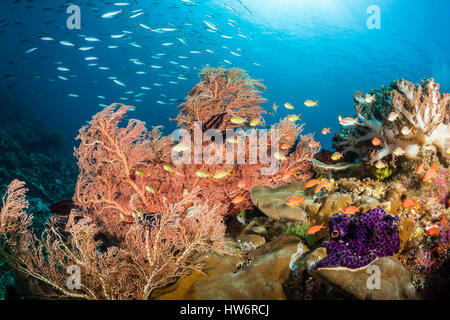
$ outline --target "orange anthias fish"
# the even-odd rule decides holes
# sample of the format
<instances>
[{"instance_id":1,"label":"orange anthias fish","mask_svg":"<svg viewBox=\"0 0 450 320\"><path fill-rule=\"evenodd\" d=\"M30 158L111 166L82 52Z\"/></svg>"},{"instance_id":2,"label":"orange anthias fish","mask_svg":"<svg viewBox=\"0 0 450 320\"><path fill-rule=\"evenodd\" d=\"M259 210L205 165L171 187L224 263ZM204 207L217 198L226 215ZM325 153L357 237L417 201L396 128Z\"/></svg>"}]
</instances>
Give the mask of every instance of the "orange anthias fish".
<instances>
[{"instance_id":1,"label":"orange anthias fish","mask_svg":"<svg viewBox=\"0 0 450 320\"><path fill-rule=\"evenodd\" d=\"M304 186L305 188L309 188L316 185L320 183L321 182L317 179L312 179L308 181L307 181Z\"/></svg>"},{"instance_id":2,"label":"orange anthias fish","mask_svg":"<svg viewBox=\"0 0 450 320\"><path fill-rule=\"evenodd\" d=\"M239 195L235 197L231 200L232 204L238 204L246 200L248 200L241 195Z\"/></svg>"},{"instance_id":3,"label":"orange anthias fish","mask_svg":"<svg viewBox=\"0 0 450 320\"><path fill-rule=\"evenodd\" d=\"M185 176L184 172L180 169L175 169L175 173L180 176L185 177Z\"/></svg>"},{"instance_id":4,"label":"orange anthias fish","mask_svg":"<svg viewBox=\"0 0 450 320\"><path fill-rule=\"evenodd\" d=\"M308 142L308 146L311 148L320 148L320 142L318 142L313 139L312 139Z\"/></svg>"},{"instance_id":5,"label":"orange anthias fish","mask_svg":"<svg viewBox=\"0 0 450 320\"><path fill-rule=\"evenodd\" d=\"M325 135L329 133L330 133L330 128L323 128L322 130L322 134Z\"/></svg>"},{"instance_id":6,"label":"orange anthias fish","mask_svg":"<svg viewBox=\"0 0 450 320\"><path fill-rule=\"evenodd\" d=\"M285 137L288 141L289 140L293 139L293 134L291 133L289 133L285 135Z\"/></svg>"},{"instance_id":7,"label":"orange anthias fish","mask_svg":"<svg viewBox=\"0 0 450 320\"><path fill-rule=\"evenodd\" d=\"M288 171L286 172L280 177L284 180L286 180L290 178L293 174L293 173L292 171Z\"/></svg>"},{"instance_id":8,"label":"orange anthias fish","mask_svg":"<svg viewBox=\"0 0 450 320\"><path fill-rule=\"evenodd\" d=\"M287 200L285 204L290 207L292 208L300 206L300 205L305 203L304 202L305 197L300 197L297 195L293 195Z\"/></svg>"},{"instance_id":9,"label":"orange anthias fish","mask_svg":"<svg viewBox=\"0 0 450 320\"><path fill-rule=\"evenodd\" d=\"M425 163L421 163L416 170L416 173L419 174L420 174L424 171Z\"/></svg>"},{"instance_id":10,"label":"orange anthias fish","mask_svg":"<svg viewBox=\"0 0 450 320\"><path fill-rule=\"evenodd\" d=\"M318 232L320 230L325 228L323 224L323 222L321 225L317 225L313 226L306 231L307 234L314 234Z\"/></svg>"},{"instance_id":11,"label":"orange anthias fish","mask_svg":"<svg viewBox=\"0 0 450 320\"><path fill-rule=\"evenodd\" d=\"M435 227L433 227L429 229L426 232L426 234L429 236L436 237L438 236L440 232L439 228Z\"/></svg>"},{"instance_id":12,"label":"orange anthias fish","mask_svg":"<svg viewBox=\"0 0 450 320\"><path fill-rule=\"evenodd\" d=\"M430 168L428 169L422 179L423 182L427 182L429 181L436 176L437 173L437 169L435 164Z\"/></svg>"},{"instance_id":13,"label":"orange anthias fish","mask_svg":"<svg viewBox=\"0 0 450 320\"><path fill-rule=\"evenodd\" d=\"M246 184L245 180L240 180L238 183L238 188L243 189L245 189L246 188Z\"/></svg>"},{"instance_id":14,"label":"orange anthias fish","mask_svg":"<svg viewBox=\"0 0 450 320\"><path fill-rule=\"evenodd\" d=\"M419 205L419 202L418 202L411 198L407 198L409 199L404 200L401 206L403 207L401 208L410 208L415 207Z\"/></svg>"},{"instance_id":15,"label":"orange anthias fish","mask_svg":"<svg viewBox=\"0 0 450 320\"><path fill-rule=\"evenodd\" d=\"M285 150L290 149L291 145L287 144L288 143L284 143L280 145L280 149L283 150Z\"/></svg>"},{"instance_id":16,"label":"orange anthias fish","mask_svg":"<svg viewBox=\"0 0 450 320\"><path fill-rule=\"evenodd\" d=\"M324 185L323 183L318 183L320 184L317 184L313 191L314 194L318 193L322 189Z\"/></svg>"},{"instance_id":17,"label":"orange anthias fish","mask_svg":"<svg viewBox=\"0 0 450 320\"><path fill-rule=\"evenodd\" d=\"M378 146L383 142L378 138L373 138L371 141L374 146Z\"/></svg>"},{"instance_id":18,"label":"orange anthias fish","mask_svg":"<svg viewBox=\"0 0 450 320\"><path fill-rule=\"evenodd\" d=\"M443 226L445 223L446 219L446 215L444 215L444 216L440 221L438 224L439 226Z\"/></svg>"},{"instance_id":19,"label":"orange anthias fish","mask_svg":"<svg viewBox=\"0 0 450 320\"><path fill-rule=\"evenodd\" d=\"M353 215L360 210L359 207L355 206L349 206L343 209L343 213L349 215Z\"/></svg>"}]
</instances>

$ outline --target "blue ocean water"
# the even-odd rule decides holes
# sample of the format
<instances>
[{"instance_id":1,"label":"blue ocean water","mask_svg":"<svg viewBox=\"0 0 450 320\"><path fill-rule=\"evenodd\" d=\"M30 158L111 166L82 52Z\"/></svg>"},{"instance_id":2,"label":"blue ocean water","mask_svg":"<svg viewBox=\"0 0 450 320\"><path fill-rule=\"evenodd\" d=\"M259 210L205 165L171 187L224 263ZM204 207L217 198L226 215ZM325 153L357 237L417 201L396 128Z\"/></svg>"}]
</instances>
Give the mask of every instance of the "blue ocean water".
<instances>
[{"instance_id":1,"label":"blue ocean water","mask_svg":"<svg viewBox=\"0 0 450 320\"><path fill-rule=\"evenodd\" d=\"M441 86L441 92L450 92L450 52L449 23L450 2L441 0L225 0L120 0L114 1L2 0L0 16L0 93L21 105L27 106L51 127L73 137L81 126L105 105L117 102L137 106L133 117L146 121L148 126L164 124L166 133L170 133L176 125L168 120L177 116L177 106L198 81L198 72L205 65L243 68L254 78L261 79L267 87L265 110L270 111L274 102L281 106L274 121L293 112L281 107L286 102L292 103L306 124L304 133L314 132L324 147L331 147L331 135L324 136L319 132L325 127L331 127L331 133L339 129L337 115L353 115L353 94L356 90L367 92L402 77L417 84L422 78L434 77ZM71 4L80 7L81 29L67 29L66 21L70 15L65 11ZM379 8L380 29L371 29L366 25L372 14L368 8L375 5ZM307 99L318 100L319 108L306 108L303 103ZM110 18L101 18L105 13L118 12ZM61 41L70 42L73 46L62 45ZM83 52L82 47L94 47ZM264 118L270 123L271 115ZM97 60L84 60L95 56ZM99 41L87 41L92 37Z\"/></svg>"}]
</instances>

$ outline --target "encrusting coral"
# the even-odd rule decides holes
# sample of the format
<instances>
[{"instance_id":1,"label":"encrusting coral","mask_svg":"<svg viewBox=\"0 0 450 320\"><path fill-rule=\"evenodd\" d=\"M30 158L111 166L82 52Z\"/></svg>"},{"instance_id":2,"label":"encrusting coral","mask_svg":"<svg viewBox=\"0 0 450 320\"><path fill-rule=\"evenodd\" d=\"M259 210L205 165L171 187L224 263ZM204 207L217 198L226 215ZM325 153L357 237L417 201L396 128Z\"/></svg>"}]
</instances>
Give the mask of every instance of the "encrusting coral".
<instances>
[{"instance_id":1,"label":"encrusting coral","mask_svg":"<svg viewBox=\"0 0 450 320\"><path fill-rule=\"evenodd\" d=\"M425 79L419 86L403 79L392 83L390 89L383 87L373 92L374 101L368 102L359 91L353 96L356 103L357 118L359 122L353 126L344 128L334 136L333 140L335 149L346 154L356 154L360 161L372 164L379 160L385 159L390 161L403 155L409 158L415 158L423 148L437 148L441 154L449 153L450 127L450 94L446 93L442 94L438 91L440 87L433 79ZM373 138L381 139L381 144L375 146L371 142Z\"/></svg>"}]
</instances>

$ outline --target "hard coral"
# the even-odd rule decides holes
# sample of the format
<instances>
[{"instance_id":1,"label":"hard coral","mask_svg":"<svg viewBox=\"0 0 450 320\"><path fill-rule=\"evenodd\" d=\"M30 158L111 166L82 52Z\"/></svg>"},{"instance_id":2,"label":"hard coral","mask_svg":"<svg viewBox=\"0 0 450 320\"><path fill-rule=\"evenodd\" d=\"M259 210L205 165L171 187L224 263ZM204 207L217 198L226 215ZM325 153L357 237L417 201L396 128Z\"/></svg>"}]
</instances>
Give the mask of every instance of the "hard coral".
<instances>
[{"instance_id":1,"label":"hard coral","mask_svg":"<svg viewBox=\"0 0 450 320\"><path fill-rule=\"evenodd\" d=\"M334 147L345 154L354 154L362 161L371 163L392 155L397 148L403 149L406 157L413 158L425 147L435 146L445 156L446 141L450 140L450 93L441 94L439 90L440 86L432 79L425 79L419 86L402 79L391 84L390 88L383 87L373 92L376 100L370 103L365 100L361 93L356 93L354 97L357 116L360 122L357 126L344 128L333 137ZM383 143L376 147L370 142L374 138L379 138Z\"/></svg>"},{"instance_id":2,"label":"hard coral","mask_svg":"<svg viewBox=\"0 0 450 320\"><path fill-rule=\"evenodd\" d=\"M353 269L363 267L379 257L391 256L398 252L400 243L398 227L399 223L399 218L388 214L380 207L367 211L354 218L344 214L334 214L330 219L328 223L332 240L321 244L328 250L328 255L317 263L317 268L326 267L345 267Z\"/></svg>"}]
</instances>

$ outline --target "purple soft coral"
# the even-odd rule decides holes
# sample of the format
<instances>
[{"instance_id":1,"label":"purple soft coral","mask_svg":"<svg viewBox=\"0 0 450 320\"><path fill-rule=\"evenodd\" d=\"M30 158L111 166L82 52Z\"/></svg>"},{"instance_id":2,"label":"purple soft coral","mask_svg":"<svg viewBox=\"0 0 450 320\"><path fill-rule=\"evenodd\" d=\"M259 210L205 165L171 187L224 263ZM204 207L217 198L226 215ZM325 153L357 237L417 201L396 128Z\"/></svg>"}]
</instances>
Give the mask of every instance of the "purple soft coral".
<instances>
[{"instance_id":1,"label":"purple soft coral","mask_svg":"<svg viewBox=\"0 0 450 320\"><path fill-rule=\"evenodd\" d=\"M316 267L345 267L353 269L362 267L370 263L378 257L391 256L398 252L400 243L399 232L398 230L399 218L388 214L380 207L365 212L355 218L342 214L335 214L330 218L328 225L331 231L332 240L321 244L328 250L328 255L317 263Z\"/></svg>"}]
</instances>

